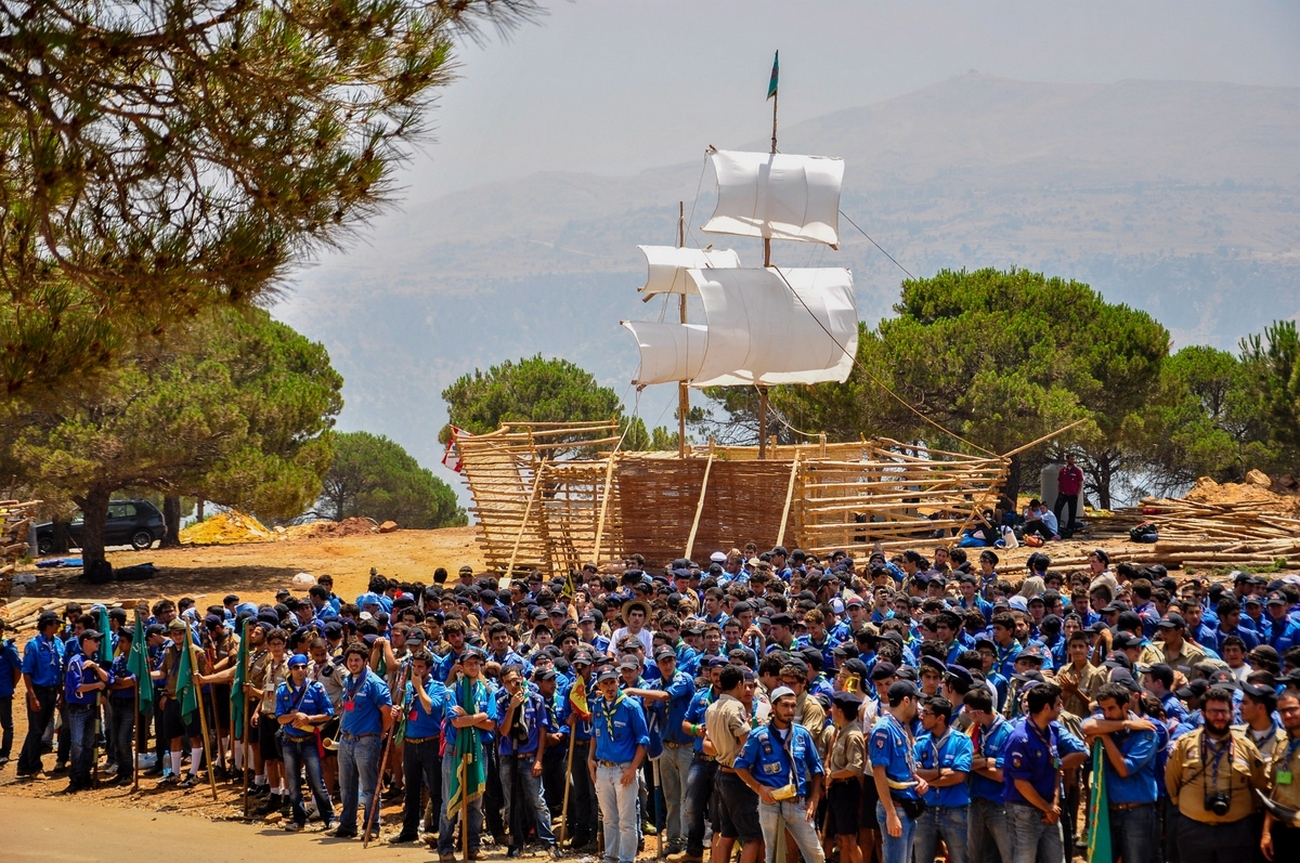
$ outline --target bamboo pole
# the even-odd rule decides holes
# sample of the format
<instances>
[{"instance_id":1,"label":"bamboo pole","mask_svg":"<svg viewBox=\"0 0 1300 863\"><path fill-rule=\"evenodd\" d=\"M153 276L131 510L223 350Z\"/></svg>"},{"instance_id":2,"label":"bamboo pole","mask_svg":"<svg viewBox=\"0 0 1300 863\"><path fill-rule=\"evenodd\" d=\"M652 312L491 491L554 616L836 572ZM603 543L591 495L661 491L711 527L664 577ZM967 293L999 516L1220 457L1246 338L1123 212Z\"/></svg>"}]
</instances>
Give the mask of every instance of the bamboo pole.
<instances>
[{"instance_id":1,"label":"bamboo pole","mask_svg":"<svg viewBox=\"0 0 1300 863\"><path fill-rule=\"evenodd\" d=\"M508 579L512 577L513 569L523 535L527 531L532 508L540 487L543 474L547 463L543 461L537 466L534 479L533 488L525 508L523 519L515 539L514 545L503 578Z\"/></svg>"},{"instance_id":2,"label":"bamboo pole","mask_svg":"<svg viewBox=\"0 0 1300 863\"><path fill-rule=\"evenodd\" d=\"M459 767L461 795L460 818L460 825L462 841L462 851L464 863L469 863L469 828L468 824L469 812L469 802L466 787L468 772L469 753L465 753L461 758Z\"/></svg>"},{"instance_id":3,"label":"bamboo pole","mask_svg":"<svg viewBox=\"0 0 1300 863\"><path fill-rule=\"evenodd\" d=\"M799 464L799 458L797 454L792 462L779 530L776 545L783 546L787 524L789 517Z\"/></svg>"},{"instance_id":4,"label":"bamboo pole","mask_svg":"<svg viewBox=\"0 0 1300 863\"><path fill-rule=\"evenodd\" d=\"M196 652L197 648L187 639L188 648L190 651L192 684L195 688L195 693L198 704L201 726L203 755L206 762L208 778L214 802L218 802L219 800L213 767L213 761L210 749L209 732L207 721L203 705L202 686L199 680Z\"/></svg>"},{"instance_id":5,"label":"bamboo pole","mask_svg":"<svg viewBox=\"0 0 1300 863\"><path fill-rule=\"evenodd\" d=\"M600 559L601 546L611 489L616 455L612 453L608 459L603 491L595 535L592 562L598 564Z\"/></svg>"},{"instance_id":6,"label":"bamboo pole","mask_svg":"<svg viewBox=\"0 0 1300 863\"><path fill-rule=\"evenodd\" d=\"M694 517L686 544L684 555L688 560L691 556L696 536L705 501L707 491L709 476L714 458L714 454L710 452L706 464L701 486L700 493Z\"/></svg>"}]
</instances>

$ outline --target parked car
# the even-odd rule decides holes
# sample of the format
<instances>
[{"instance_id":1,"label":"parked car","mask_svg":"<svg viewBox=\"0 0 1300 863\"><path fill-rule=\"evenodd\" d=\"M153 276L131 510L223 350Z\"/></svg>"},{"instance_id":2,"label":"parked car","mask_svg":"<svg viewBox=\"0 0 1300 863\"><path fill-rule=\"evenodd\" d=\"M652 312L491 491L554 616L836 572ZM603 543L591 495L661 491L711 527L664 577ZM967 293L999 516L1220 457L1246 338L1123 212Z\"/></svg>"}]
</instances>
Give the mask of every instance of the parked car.
<instances>
[{"instance_id":1,"label":"parked car","mask_svg":"<svg viewBox=\"0 0 1300 863\"><path fill-rule=\"evenodd\" d=\"M166 531L162 513L154 504L146 500L115 500L110 502L105 526L104 541L106 546L130 545L137 550L144 550L165 536ZM54 546L53 524L49 522L35 526L39 553L43 555L52 553ZM83 516L79 513L69 524L70 546L80 547L83 524Z\"/></svg>"}]
</instances>

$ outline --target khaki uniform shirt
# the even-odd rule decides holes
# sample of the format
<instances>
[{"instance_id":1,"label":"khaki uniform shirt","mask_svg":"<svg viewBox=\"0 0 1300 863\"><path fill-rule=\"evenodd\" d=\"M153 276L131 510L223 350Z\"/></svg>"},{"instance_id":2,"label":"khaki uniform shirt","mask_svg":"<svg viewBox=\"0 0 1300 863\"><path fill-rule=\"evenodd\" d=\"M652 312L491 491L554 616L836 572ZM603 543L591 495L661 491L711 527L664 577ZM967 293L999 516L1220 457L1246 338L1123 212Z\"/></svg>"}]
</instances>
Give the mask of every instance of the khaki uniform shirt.
<instances>
[{"instance_id":1,"label":"khaki uniform shirt","mask_svg":"<svg viewBox=\"0 0 1300 863\"><path fill-rule=\"evenodd\" d=\"M1289 738L1282 736L1275 740L1272 750L1266 756L1270 764L1270 778L1272 785L1271 799L1281 806L1295 810L1300 810L1300 738ZM1290 781L1285 783L1277 781L1279 774L1290 774ZM1287 758L1288 747L1292 747L1290 757ZM1293 827L1300 827L1300 824L1292 824Z\"/></svg>"},{"instance_id":2,"label":"khaki uniform shirt","mask_svg":"<svg viewBox=\"0 0 1300 863\"><path fill-rule=\"evenodd\" d=\"M1063 709L1077 716L1086 716L1090 714L1089 708L1093 692L1108 681L1106 668L1093 666L1085 661L1082 671L1076 671L1072 663L1064 666L1056 672L1056 680L1062 684L1067 682L1077 685L1077 693L1071 690L1063 701Z\"/></svg>"},{"instance_id":3,"label":"khaki uniform shirt","mask_svg":"<svg viewBox=\"0 0 1300 863\"><path fill-rule=\"evenodd\" d=\"M1275 725L1262 737L1253 733L1247 724L1233 725L1234 730L1238 730L1255 744L1264 761L1266 772L1270 770L1275 751L1278 743L1282 742L1282 748L1278 754L1283 754L1285 750L1285 743L1287 736L1286 730L1281 725Z\"/></svg>"},{"instance_id":4,"label":"khaki uniform shirt","mask_svg":"<svg viewBox=\"0 0 1300 863\"><path fill-rule=\"evenodd\" d=\"M820 758L825 762L830 738L833 733L833 727L827 725L826 713L818 700L806 691L798 697L796 704L796 723L804 726L810 733L814 741Z\"/></svg>"},{"instance_id":5,"label":"khaki uniform shirt","mask_svg":"<svg viewBox=\"0 0 1300 863\"><path fill-rule=\"evenodd\" d=\"M826 773L828 777L832 774L849 768L859 774L865 773L865 736L857 723L849 723L846 727L839 729L834 743L831 748L826 764Z\"/></svg>"},{"instance_id":6,"label":"khaki uniform shirt","mask_svg":"<svg viewBox=\"0 0 1300 863\"><path fill-rule=\"evenodd\" d=\"M1206 660L1207 656L1204 650L1188 641L1184 640L1177 655L1172 655L1166 646L1162 643L1150 643L1140 652L1139 663L1146 665L1161 663L1168 664L1177 674L1181 674L1187 680L1192 679L1195 665Z\"/></svg>"},{"instance_id":7,"label":"khaki uniform shirt","mask_svg":"<svg viewBox=\"0 0 1300 863\"><path fill-rule=\"evenodd\" d=\"M740 754L751 727L749 712L741 702L733 696L723 693L705 712L706 733L715 748L718 762L728 768L733 768L736 757Z\"/></svg>"},{"instance_id":8,"label":"khaki uniform shirt","mask_svg":"<svg viewBox=\"0 0 1300 863\"><path fill-rule=\"evenodd\" d=\"M1234 822L1251 815L1256 806L1253 788L1268 793L1269 779L1260 753L1247 737L1235 729L1231 730L1231 766L1226 755L1220 763L1216 782L1211 759L1206 753L1203 744L1204 728L1199 728L1177 740L1169 757L1165 780L1170 799L1186 817L1204 824L1222 824ZM1224 816L1218 816L1204 808L1207 784L1211 790L1230 792L1230 808Z\"/></svg>"},{"instance_id":9,"label":"khaki uniform shirt","mask_svg":"<svg viewBox=\"0 0 1300 863\"><path fill-rule=\"evenodd\" d=\"M268 653L264 663L264 670L261 688L262 696L259 705L259 712L265 715L274 716L276 708L276 692L280 684L288 680L288 655L284 655L278 662Z\"/></svg>"}]
</instances>

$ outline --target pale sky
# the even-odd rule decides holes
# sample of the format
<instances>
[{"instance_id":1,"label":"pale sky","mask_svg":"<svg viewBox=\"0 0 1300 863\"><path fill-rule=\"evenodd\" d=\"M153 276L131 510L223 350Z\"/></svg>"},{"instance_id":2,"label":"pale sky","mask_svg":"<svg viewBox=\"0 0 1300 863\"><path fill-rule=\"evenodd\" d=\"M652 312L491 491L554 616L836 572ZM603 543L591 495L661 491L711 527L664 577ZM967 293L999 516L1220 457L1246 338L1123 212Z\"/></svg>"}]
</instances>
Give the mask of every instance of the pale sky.
<instances>
[{"instance_id":1,"label":"pale sky","mask_svg":"<svg viewBox=\"0 0 1300 863\"><path fill-rule=\"evenodd\" d=\"M1300 3L1094 2L1083 4L1028 2L714 2L573 0L545 3L550 14L537 25L524 27L505 43L495 39L461 49L461 79L445 90L435 114L437 140L424 143L403 174L405 204L426 202L448 191L545 170L622 174L697 159L705 144L731 145L767 137L771 105L763 101L773 50L781 50L781 122L790 123L895 96L971 71L1031 81L1107 83L1128 78L1222 81L1243 84L1300 86Z\"/></svg>"}]
</instances>

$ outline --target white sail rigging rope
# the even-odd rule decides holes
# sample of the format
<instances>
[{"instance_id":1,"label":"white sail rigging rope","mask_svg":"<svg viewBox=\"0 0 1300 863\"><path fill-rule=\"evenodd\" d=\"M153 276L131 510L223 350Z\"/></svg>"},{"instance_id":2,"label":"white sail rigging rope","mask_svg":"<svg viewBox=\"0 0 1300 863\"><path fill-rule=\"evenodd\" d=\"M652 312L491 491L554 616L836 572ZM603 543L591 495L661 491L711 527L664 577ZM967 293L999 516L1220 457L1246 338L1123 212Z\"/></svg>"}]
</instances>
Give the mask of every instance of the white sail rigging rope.
<instances>
[{"instance_id":1,"label":"white sail rigging rope","mask_svg":"<svg viewBox=\"0 0 1300 863\"><path fill-rule=\"evenodd\" d=\"M838 214L844 218L879 250L883 254L911 279L915 280L917 278L900 263L887 251L882 247L841 209Z\"/></svg>"},{"instance_id":2,"label":"white sail rigging rope","mask_svg":"<svg viewBox=\"0 0 1300 863\"><path fill-rule=\"evenodd\" d=\"M707 152L703 158L700 175L697 184L697 188L690 213L686 223L686 230L690 235L692 242L700 247L704 246L694 234L692 225L694 215L702 187L702 183L709 160Z\"/></svg>"}]
</instances>

